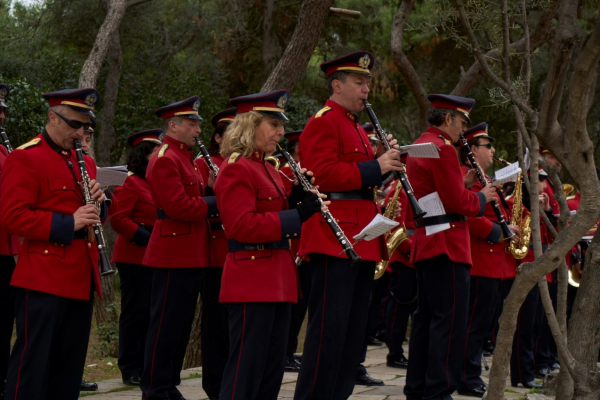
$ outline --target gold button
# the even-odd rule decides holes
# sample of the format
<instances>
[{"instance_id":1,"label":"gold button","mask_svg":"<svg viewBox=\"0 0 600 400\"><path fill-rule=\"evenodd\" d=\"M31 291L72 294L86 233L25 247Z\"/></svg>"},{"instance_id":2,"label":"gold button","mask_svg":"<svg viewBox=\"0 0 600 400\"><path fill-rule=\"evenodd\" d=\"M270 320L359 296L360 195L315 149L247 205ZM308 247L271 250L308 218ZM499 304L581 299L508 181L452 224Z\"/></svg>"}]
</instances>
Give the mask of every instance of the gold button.
<instances>
[{"instance_id":1,"label":"gold button","mask_svg":"<svg viewBox=\"0 0 600 400\"><path fill-rule=\"evenodd\" d=\"M176 233L173 233L173 236L176 236Z\"/></svg>"},{"instance_id":2,"label":"gold button","mask_svg":"<svg viewBox=\"0 0 600 400\"><path fill-rule=\"evenodd\" d=\"M285 236L288 238L291 236L288 234Z\"/></svg>"},{"instance_id":3,"label":"gold button","mask_svg":"<svg viewBox=\"0 0 600 400\"><path fill-rule=\"evenodd\" d=\"M195 166L195 170L198 170L197 166L196 168Z\"/></svg>"},{"instance_id":4,"label":"gold button","mask_svg":"<svg viewBox=\"0 0 600 400\"><path fill-rule=\"evenodd\" d=\"M452 228L455 228L455 226L456 225L452 224Z\"/></svg>"},{"instance_id":5,"label":"gold button","mask_svg":"<svg viewBox=\"0 0 600 400\"><path fill-rule=\"evenodd\" d=\"M190 182L190 185L193 185L193 182Z\"/></svg>"},{"instance_id":6,"label":"gold button","mask_svg":"<svg viewBox=\"0 0 600 400\"><path fill-rule=\"evenodd\" d=\"M337 220L335 221L339 223L340 222L339 219L335 219Z\"/></svg>"},{"instance_id":7,"label":"gold button","mask_svg":"<svg viewBox=\"0 0 600 400\"><path fill-rule=\"evenodd\" d=\"M180 144L180 149L183 149L183 144Z\"/></svg>"},{"instance_id":8,"label":"gold button","mask_svg":"<svg viewBox=\"0 0 600 400\"><path fill-rule=\"evenodd\" d=\"M272 201L272 197L269 197L268 200L271 201Z\"/></svg>"},{"instance_id":9,"label":"gold button","mask_svg":"<svg viewBox=\"0 0 600 400\"><path fill-rule=\"evenodd\" d=\"M90 244L92 243L88 243L88 248L91 248L92 245Z\"/></svg>"},{"instance_id":10,"label":"gold button","mask_svg":"<svg viewBox=\"0 0 600 400\"><path fill-rule=\"evenodd\" d=\"M492 248L491 250L490 248L490 252L493 252Z\"/></svg>"},{"instance_id":11,"label":"gold button","mask_svg":"<svg viewBox=\"0 0 600 400\"><path fill-rule=\"evenodd\" d=\"M357 150L359 149L355 148L355 152L359 151Z\"/></svg>"},{"instance_id":12,"label":"gold button","mask_svg":"<svg viewBox=\"0 0 600 400\"><path fill-rule=\"evenodd\" d=\"M66 186L63 186L63 190L66 190Z\"/></svg>"},{"instance_id":13,"label":"gold button","mask_svg":"<svg viewBox=\"0 0 600 400\"><path fill-rule=\"evenodd\" d=\"M251 260L255 260L255 256L251 256Z\"/></svg>"},{"instance_id":14,"label":"gold button","mask_svg":"<svg viewBox=\"0 0 600 400\"><path fill-rule=\"evenodd\" d=\"M48 254L48 250L44 250L44 254Z\"/></svg>"},{"instance_id":15,"label":"gold button","mask_svg":"<svg viewBox=\"0 0 600 400\"><path fill-rule=\"evenodd\" d=\"M293 236L296 237L297 235L297 233L294 233Z\"/></svg>"},{"instance_id":16,"label":"gold button","mask_svg":"<svg viewBox=\"0 0 600 400\"><path fill-rule=\"evenodd\" d=\"M212 236L213 239L216 239L216 236Z\"/></svg>"}]
</instances>

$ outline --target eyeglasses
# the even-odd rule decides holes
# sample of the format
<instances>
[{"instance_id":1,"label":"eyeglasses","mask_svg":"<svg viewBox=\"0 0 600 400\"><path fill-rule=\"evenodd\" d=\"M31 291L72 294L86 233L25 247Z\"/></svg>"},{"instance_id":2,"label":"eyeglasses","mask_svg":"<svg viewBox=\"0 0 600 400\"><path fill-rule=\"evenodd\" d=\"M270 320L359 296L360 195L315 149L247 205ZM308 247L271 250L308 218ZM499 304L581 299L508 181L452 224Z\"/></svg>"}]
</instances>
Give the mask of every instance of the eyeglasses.
<instances>
[{"instance_id":1,"label":"eyeglasses","mask_svg":"<svg viewBox=\"0 0 600 400\"><path fill-rule=\"evenodd\" d=\"M74 129L79 129L83 127L84 130L88 129L91 125L91 122L84 122L76 120L72 120L67 118L56 112L53 112L68 124L67 125Z\"/></svg>"},{"instance_id":2,"label":"eyeglasses","mask_svg":"<svg viewBox=\"0 0 600 400\"><path fill-rule=\"evenodd\" d=\"M452 117L458 119L461 121L462 127L467 128L468 126L468 121L461 118L460 117L455 115L455 116Z\"/></svg>"},{"instance_id":3,"label":"eyeglasses","mask_svg":"<svg viewBox=\"0 0 600 400\"><path fill-rule=\"evenodd\" d=\"M480 144L475 146L478 147L485 147L490 150L494 147L493 146L492 143L487 143L485 144Z\"/></svg>"}]
</instances>

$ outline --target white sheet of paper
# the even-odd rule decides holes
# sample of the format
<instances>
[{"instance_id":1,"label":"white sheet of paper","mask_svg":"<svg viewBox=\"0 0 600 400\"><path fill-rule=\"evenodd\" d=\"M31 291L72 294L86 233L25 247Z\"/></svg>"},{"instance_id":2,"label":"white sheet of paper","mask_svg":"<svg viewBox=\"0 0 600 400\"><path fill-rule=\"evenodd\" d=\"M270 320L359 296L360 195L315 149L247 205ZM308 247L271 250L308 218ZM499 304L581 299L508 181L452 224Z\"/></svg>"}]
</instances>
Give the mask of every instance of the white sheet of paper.
<instances>
[{"instance_id":1,"label":"white sheet of paper","mask_svg":"<svg viewBox=\"0 0 600 400\"><path fill-rule=\"evenodd\" d=\"M518 163L514 163L510 165L495 172L495 179L492 179L492 183L494 186L503 184L509 182L515 181L517 177L518 173L520 173L521 169Z\"/></svg>"},{"instance_id":2,"label":"white sheet of paper","mask_svg":"<svg viewBox=\"0 0 600 400\"><path fill-rule=\"evenodd\" d=\"M417 201L421 207L427 214L427 216L435 216L442 215L446 214L445 209L437 191L424 196ZM436 225L426 226L426 235L429 236L441 232L445 230L450 229L450 223L444 223Z\"/></svg>"},{"instance_id":3,"label":"white sheet of paper","mask_svg":"<svg viewBox=\"0 0 600 400\"><path fill-rule=\"evenodd\" d=\"M380 214L377 214L373 220L358 234L353 237L357 242L363 240L369 241L374 239L378 237L399 225L399 223L387 218Z\"/></svg>"},{"instance_id":4,"label":"white sheet of paper","mask_svg":"<svg viewBox=\"0 0 600 400\"><path fill-rule=\"evenodd\" d=\"M113 167L105 167L97 168L97 172L96 179L98 183L102 186L122 186L128 174L128 171L125 166L115 166Z\"/></svg>"},{"instance_id":5,"label":"white sheet of paper","mask_svg":"<svg viewBox=\"0 0 600 400\"><path fill-rule=\"evenodd\" d=\"M410 156L416 158L439 158L439 153L440 149L436 145L432 143L421 143L419 144L415 144L403 146L400 147L400 150L403 151L407 150L409 155Z\"/></svg>"}]
</instances>

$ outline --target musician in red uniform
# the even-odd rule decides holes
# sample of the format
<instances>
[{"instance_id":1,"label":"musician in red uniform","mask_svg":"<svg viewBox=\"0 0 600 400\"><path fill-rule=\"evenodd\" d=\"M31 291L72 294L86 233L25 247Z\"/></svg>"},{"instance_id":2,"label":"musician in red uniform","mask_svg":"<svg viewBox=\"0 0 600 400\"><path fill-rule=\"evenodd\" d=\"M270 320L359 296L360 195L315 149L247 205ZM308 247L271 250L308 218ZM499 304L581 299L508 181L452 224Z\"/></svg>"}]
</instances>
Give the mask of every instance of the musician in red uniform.
<instances>
[{"instance_id":1,"label":"musician in red uniform","mask_svg":"<svg viewBox=\"0 0 600 400\"><path fill-rule=\"evenodd\" d=\"M228 358L229 350L229 342L227 309L219 300L223 267L228 250L226 237L223 228L221 218L217 217L208 219L210 251L210 266L202 269L201 299L202 297L201 322L202 387L210 399L218 398L224 369ZM220 170L224 159L220 152L220 145L223 140L226 130L233 120L237 112L237 108L229 108L214 115L210 120L214 128L208 151L212 161ZM211 172L204 157L199 156L194 161L206 182L211 178ZM213 188L207 188L207 193L211 192Z\"/></svg>"},{"instance_id":2,"label":"musician in red uniform","mask_svg":"<svg viewBox=\"0 0 600 400\"><path fill-rule=\"evenodd\" d=\"M383 237L358 243L354 248L363 261L351 266L335 236L320 215L315 215L303 228L299 252L301 256L309 256L311 261L309 265L312 283L309 298L309 319L301 367L295 393L295 400L314 399L345 399L352 393L363 346L375 263L387 256ZM369 52L359 51L321 64L321 69L327 76L327 85L330 97L323 108L311 117L299 140L299 153L302 166L314 172L317 183L332 202L330 208L340 227L349 239L358 234L380 211L374 200L374 188L382 183L382 176L393 170L402 170L398 152L395 148L385 152L381 146L376 160L365 132L359 124L356 114L362 111L369 92L370 70L374 64L374 57ZM391 146L397 143L389 136Z\"/></svg>"},{"instance_id":3,"label":"musician in red uniform","mask_svg":"<svg viewBox=\"0 0 600 400\"><path fill-rule=\"evenodd\" d=\"M212 180L205 182L194 162L192 149L200 132L198 111L200 103L198 95L156 110L155 115L162 117L165 134L161 148L153 154L147 168L146 177L157 213L157 218L141 264L152 268L152 291L150 303L150 320L145 348L143 372L140 383L144 400L163 399L184 399L177 387L180 383L180 375L200 290L202 269L210 265L207 219L217 215L215 196L205 196L205 185L212 186Z\"/></svg>"},{"instance_id":4,"label":"musician in red uniform","mask_svg":"<svg viewBox=\"0 0 600 400\"><path fill-rule=\"evenodd\" d=\"M111 262L116 263L120 278L121 300L121 310L119 322L119 344L118 365L121 372L123 383L129 385L139 385L144 363L145 344L149 321L152 280L152 270L143 264L144 256L156 218L156 211L146 178L146 169L151 156L161 144L159 137L165 132L161 129L152 129L131 134L127 141L132 148L127 157L128 175L123 185L116 188L114 198L116 207L112 210L110 220L112 228L118 233Z\"/></svg>"},{"instance_id":5,"label":"musician in red uniform","mask_svg":"<svg viewBox=\"0 0 600 400\"><path fill-rule=\"evenodd\" d=\"M223 271L220 301L227 304L229 316L230 350L219 398L237 400L276 400L284 374L285 355L292 303L297 301L297 274L293 256L290 251L289 239L299 235L302 223L322 208L315 193L292 190L293 203L301 200L296 209L289 209L288 197L280 175L265 159L265 155L274 152L283 133L284 107L289 95L285 89L234 98L229 101L237 107L238 112L221 145L221 153L227 157L219 173L215 189L229 248Z\"/></svg>"},{"instance_id":6,"label":"musician in red uniform","mask_svg":"<svg viewBox=\"0 0 600 400\"><path fill-rule=\"evenodd\" d=\"M428 97L432 104L426 115L430 126L415 143L433 143L440 149L439 158L415 158L408 156L407 173L417 199L436 193L446 213L436 216L426 216L415 221L416 227L411 249L410 260L416 267L418 293L418 307L413 315L409 348L410 360L404 392L408 399L451 399L451 393L457 389L460 379L467 325L468 299L470 275L469 270L472 264L467 217L481 217L485 211L485 204L495 198L494 189L489 185L479 192L475 193L468 190L477 180L475 170L463 177L458 160L456 148L451 144L457 142L470 121L469 113L475 102L471 99L448 95L433 94ZM447 229L427 235L426 229L441 224Z\"/></svg>"},{"instance_id":7,"label":"musician in red uniform","mask_svg":"<svg viewBox=\"0 0 600 400\"><path fill-rule=\"evenodd\" d=\"M11 339L15 317L14 310L14 303L15 289L10 286L10 283L15 266L15 260L14 256L18 254L21 246L20 238L9 234L2 225L0 227L0 398L4 397L5 383L9 360ZM6 100L10 91L8 85L4 84L0 84L0 128L4 128L3 127L7 113L7 106ZM1 181L4 163L8 154L8 148L4 145L0 145L0 179Z\"/></svg>"},{"instance_id":8,"label":"musician in red uniform","mask_svg":"<svg viewBox=\"0 0 600 400\"><path fill-rule=\"evenodd\" d=\"M394 196L397 190L401 190L398 199L401 205L401 215L394 220L406 226L408 238L399 244L398 249L391 255L389 265L392 272L390 280L389 291L385 314L386 344L389 350L386 359L386 366L394 368L407 368L409 362L404 354L403 343L406 336L409 318L417 307L417 294L416 277L414 265L410 261L410 251L415 228L412 210L408 203L408 197L399 183L395 180L386 198L386 204Z\"/></svg>"},{"instance_id":9,"label":"musician in red uniform","mask_svg":"<svg viewBox=\"0 0 600 400\"><path fill-rule=\"evenodd\" d=\"M463 365L460 384L458 390L460 394L482 398L487 388L481 377L481 365L484 337L489 331L492 321L495 306L500 295L501 282L506 272L511 269L517 270L514 257L507 250L507 243L504 239L498 220L491 204L487 204L484 215L476 218L469 218L468 222L471 246L472 266L470 270L470 282L469 307L466 338ZM488 124L483 122L467 130L464 134L475 160L484 172L492 166L495 150L492 144L494 138L488 135ZM495 196L505 221L509 221L511 216L509 206L501 191L497 188ZM465 149L461 149L460 155L464 177L473 167L466 155ZM509 225L510 230L516 234L510 240L519 241L519 228L513 225ZM472 192L478 192L483 188L479 182L470 188Z\"/></svg>"},{"instance_id":10,"label":"musician in red uniform","mask_svg":"<svg viewBox=\"0 0 600 400\"><path fill-rule=\"evenodd\" d=\"M48 120L42 133L10 154L4 165L1 190L3 194L0 211L0 223L10 234L25 237L11 283L16 289L15 309L17 325L17 339L11 355L5 397L17 400L33 400L51 398L74 400L79 396L92 318L93 289L101 295L98 265L98 247L88 226L100 222L99 212L95 204L86 205L80 186L82 179L73 147L73 139L81 140L85 128L89 126L93 108L100 97L96 89L68 89L43 95L49 101ZM96 166L91 158L85 158L85 165L90 179L90 194L95 201L102 202L105 198L95 178Z\"/></svg>"}]
</instances>

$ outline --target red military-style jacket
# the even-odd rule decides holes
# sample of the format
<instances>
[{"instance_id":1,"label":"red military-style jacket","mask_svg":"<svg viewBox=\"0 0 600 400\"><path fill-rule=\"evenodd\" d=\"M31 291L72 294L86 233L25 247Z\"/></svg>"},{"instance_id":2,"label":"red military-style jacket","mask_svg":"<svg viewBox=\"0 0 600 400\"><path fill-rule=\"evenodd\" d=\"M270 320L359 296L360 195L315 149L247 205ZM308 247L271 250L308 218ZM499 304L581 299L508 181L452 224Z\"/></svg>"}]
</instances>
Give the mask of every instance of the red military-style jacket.
<instances>
[{"instance_id":1,"label":"red military-style jacket","mask_svg":"<svg viewBox=\"0 0 600 400\"><path fill-rule=\"evenodd\" d=\"M148 183L145 178L134 174L130 172L123 185L117 188L113 197L113 206L111 210L110 221L112 228L118 233L111 262L142 265L145 253L157 215Z\"/></svg>"},{"instance_id":2,"label":"red military-style jacket","mask_svg":"<svg viewBox=\"0 0 600 400\"><path fill-rule=\"evenodd\" d=\"M470 238L472 262L471 275L485 277L501 279L506 279L516 271L516 263L514 257L507 251L508 241L500 241L502 233L499 223L491 203L485 205L485 212L483 216L468 219ZM496 193L496 198L505 221L510 221L511 216L510 210L506 208L502 202L498 193ZM476 183L470 190L474 192L479 192L482 188L481 183ZM461 166L463 178L471 168L470 166Z\"/></svg>"},{"instance_id":3,"label":"red military-style jacket","mask_svg":"<svg viewBox=\"0 0 600 400\"><path fill-rule=\"evenodd\" d=\"M406 166L407 174L417 200L434 192L438 193L445 210L446 214L455 213L468 217L474 217L483 216L486 200L484 195L480 193L474 193L465 188L464 181L459 162L456 148L451 144L450 137L442 131L434 127L430 127L415 142L415 144L432 142L440 149L439 158L416 158L408 156ZM418 261L446 254L452 261L472 265L468 221L450 222L451 228L426 237L426 228L416 228L412 244L410 261L414 263Z\"/></svg>"},{"instance_id":4,"label":"red military-style jacket","mask_svg":"<svg viewBox=\"0 0 600 400\"><path fill-rule=\"evenodd\" d=\"M549 197L550 205L552 212L553 215L557 217L560 215L560 205L556 199L554 198L555 192L555 190L552 183L550 179L545 180L547 183L545 187L543 192L547 194Z\"/></svg>"},{"instance_id":5,"label":"red military-style jacket","mask_svg":"<svg viewBox=\"0 0 600 400\"><path fill-rule=\"evenodd\" d=\"M358 123L356 116L332 100L328 100L324 108L312 116L299 139L299 155L302 167L314 173L315 183L323 193L356 191L371 192L382 183L381 169L375 158L366 133ZM343 231L350 240L364 228L381 211L374 200L357 199L332 200L329 209ZM312 253L319 253L337 257L348 257L344 254L340 256L341 246L320 213L311 217L303 226L299 253L303 256ZM371 241L361 241L353 248L364 261L378 261L388 258L384 240L382 236Z\"/></svg>"},{"instance_id":6,"label":"red military-style jacket","mask_svg":"<svg viewBox=\"0 0 600 400\"><path fill-rule=\"evenodd\" d=\"M219 216L208 220L210 251L210 258L209 265L215 267L223 267L228 252L227 241L224 230L223 230L221 218ZM205 160L203 157L199 157L194 161L202 175L204 181L208 183L209 175L209 169ZM224 159L220 154L211 157L211 159L219 169L220 168Z\"/></svg>"},{"instance_id":7,"label":"red military-style jacket","mask_svg":"<svg viewBox=\"0 0 600 400\"><path fill-rule=\"evenodd\" d=\"M146 177L158 215L153 231L144 256L143 264L150 267L167 268L192 268L210 266L207 218L215 217L217 213L215 196L205 196L205 183L193 160L193 153L186 145L168 136L164 136L162 147L152 155L147 168Z\"/></svg>"},{"instance_id":8,"label":"red military-style jacket","mask_svg":"<svg viewBox=\"0 0 600 400\"><path fill-rule=\"evenodd\" d=\"M289 210L287 195L280 175L270 163L264 160L264 153L255 151L250 158L245 158L236 153L227 158L219 172L215 187L217 200L227 239L247 244L261 244L288 240L299 235L301 228L300 216L296 210ZM261 250L230 251L227 255L223 271L220 296L220 301L225 303L248 302L296 302L298 295L297 273L291 251L283 248L266 248Z\"/></svg>"},{"instance_id":9,"label":"red military-style jacket","mask_svg":"<svg viewBox=\"0 0 600 400\"><path fill-rule=\"evenodd\" d=\"M388 267L391 271L390 265L394 262L399 262L409 267L414 268L414 265L410 261L410 252L412 244L412 237L415 228L413 218L413 214L409 204L408 197L406 193L396 179L392 184L392 187L386 196L384 203L387 205L397 190L401 191L398 198L401 206L401 213L395 220L395 221L405 225L409 235L408 239L401 242L396 251L391 255Z\"/></svg>"},{"instance_id":10,"label":"red military-style jacket","mask_svg":"<svg viewBox=\"0 0 600 400\"><path fill-rule=\"evenodd\" d=\"M80 186L81 178L75 151L60 149L50 138L44 129L44 132L11 153L5 161L1 186L2 200L0 204L0 223L9 234L24 237L11 283L14 286L74 299L89 300L91 291L90 286L93 280L96 292L101 296L101 289L98 266L99 255L96 242L85 239L74 239L74 212L85 204ZM87 171L91 180L96 178L96 164L88 156L85 161Z\"/></svg>"},{"instance_id":11,"label":"red military-style jacket","mask_svg":"<svg viewBox=\"0 0 600 400\"><path fill-rule=\"evenodd\" d=\"M21 242L20 237L9 234L5 229L3 225L0 225L0 255L14 256L18 254L21 247ZM6 148L2 145L0 145L0 182L1 180L5 161L8 154Z\"/></svg>"}]
</instances>

